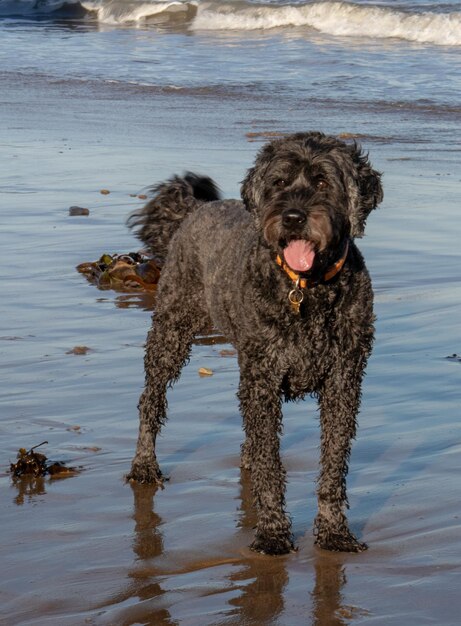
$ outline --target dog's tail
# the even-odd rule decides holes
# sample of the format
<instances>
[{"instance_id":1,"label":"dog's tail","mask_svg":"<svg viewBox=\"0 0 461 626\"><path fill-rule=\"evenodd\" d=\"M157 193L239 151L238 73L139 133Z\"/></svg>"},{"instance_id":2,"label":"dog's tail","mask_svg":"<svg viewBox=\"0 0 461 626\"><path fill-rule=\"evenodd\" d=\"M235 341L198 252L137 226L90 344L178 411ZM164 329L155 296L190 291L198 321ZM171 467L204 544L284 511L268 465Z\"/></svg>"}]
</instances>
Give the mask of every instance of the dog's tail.
<instances>
[{"instance_id":1,"label":"dog's tail","mask_svg":"<svg viewBox=\"0 0 461 626\"><path fill-rule=\"evenodd\" d=\"M151 250L155 257L162 261L166 258L169 244L174 234L186 216L204 203L220 199L219 189L211 178L188 172L182 177L176 176L151 188L151 191L154 195L150 201L142 208L133 212L127 219L127 226L133 229L137 237Z\"/></svg>"}]
</instances>

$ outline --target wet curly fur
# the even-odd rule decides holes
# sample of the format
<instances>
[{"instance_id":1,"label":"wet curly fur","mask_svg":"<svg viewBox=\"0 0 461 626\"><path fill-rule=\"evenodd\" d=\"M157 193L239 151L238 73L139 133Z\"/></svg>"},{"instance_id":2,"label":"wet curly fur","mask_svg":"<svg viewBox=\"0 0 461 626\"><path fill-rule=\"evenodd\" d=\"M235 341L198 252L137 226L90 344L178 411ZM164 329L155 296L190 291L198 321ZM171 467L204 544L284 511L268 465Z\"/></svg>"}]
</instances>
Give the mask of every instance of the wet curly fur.
<instances>
[{"instance_id":1,"label":"wet curly fur","mask_svg":"<svg viewBox=\"0 0 461 626\"><path fill-rule=\"evenodd\" d=\"M194 337L211 325L220 330L237 349L240 372L239 397L245 434L241 455L242 468L250 471L257 521L253 549L268 554L285 554L293 549L290 519L285 510L286 472L280 459L280 437L282 429L282 401L302 398L310 393L319 399L321 434L321 468L318 481L318 509L314 531L316 544L324 549L357 552L367 547L350 532L345 512L347 507L346 482L351 443L356 433L356 421L361 395L361 381L373 340L373 294L369 275L354 239L363 235L367 216L382 199L381 179L359 147L319 133L298 133L268 143L259 152L241 187L243 201L218 199L217 188L210 179L188 173L184 178L176 177L156 187L153 199L131 218L131 225L138 228L137 235L165 260L159 285L152 327L148 335L145 357L145 387L139 402L140 426L137 449L128 478L140 482L163 483L155 452L156 437L166 418L166 388L176 380L188 358ZM306 242L313 253L313 265L300 275L308 281L300 286L303 299L298 313L290 303L287 295L295 287L293 278L276 262L277 254L283 259L292 241ZM344 256L344 265L334 276L329 275L330 268Z\"/></svg>"}]
</instances>

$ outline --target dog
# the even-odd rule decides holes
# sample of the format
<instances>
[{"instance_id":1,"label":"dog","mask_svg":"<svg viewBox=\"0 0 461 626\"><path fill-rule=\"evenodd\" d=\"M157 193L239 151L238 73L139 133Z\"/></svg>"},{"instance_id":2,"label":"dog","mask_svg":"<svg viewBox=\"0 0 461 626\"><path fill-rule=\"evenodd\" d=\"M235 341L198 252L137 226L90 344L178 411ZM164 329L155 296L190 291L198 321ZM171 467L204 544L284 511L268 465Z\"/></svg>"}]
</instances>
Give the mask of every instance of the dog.
<instances>
[{"instance_id":1,"label":"dog","mask_svg":"<svg viewBox=\"0 0 461 626\"><path fill-rule=\"evenodd\" d=\"M259 151L241 186L242 200L221 200L213 180L190 173L174 177L154 188L154 197L127 221L143 242L164 262L158 287L152 328L148 333L145 356L145 387L139 402L140 425L137 447L128 479L144 483L163 483L155 452L156 437L166 420L166 390L179 376L182 367L188 359L193 338L211 325L222 332L237 350L240 378L238 395L245 435L241 450L241 467L250 472L257 522L252 550L271 555L286 554L294 549L290 519L285 510L286 473L280 457L280 437L282 430L282 401L314 396L320 407L321 442L320 471L317 490L318 510L314 524L315 543L326 550L360 552L368 547L350 531L345 511L348 506L346 478L361 396L361 382L374 337L373 290L364 260L354 240L363 236L367 217L383 198L380 173L374 170L360 146L317 132L295 133L269 142Z\"/></svg>"}]
</instances>

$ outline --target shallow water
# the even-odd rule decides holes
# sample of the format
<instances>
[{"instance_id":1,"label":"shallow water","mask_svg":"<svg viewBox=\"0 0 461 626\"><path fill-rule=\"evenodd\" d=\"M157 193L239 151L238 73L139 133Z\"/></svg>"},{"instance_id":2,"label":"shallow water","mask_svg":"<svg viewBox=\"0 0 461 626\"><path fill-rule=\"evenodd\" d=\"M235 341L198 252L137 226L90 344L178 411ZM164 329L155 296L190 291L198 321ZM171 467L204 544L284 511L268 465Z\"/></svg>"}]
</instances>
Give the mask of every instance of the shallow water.
<instances>
[{"instance_id":1,"label":"shallow water","mask_svg":"<svg viewBox=\"0 0 461 626\"><path fill-rule=\"evenodd\" d=\"M311 43L281 34L210 36L165 33L158 38L158 64L146 30L71 30L48 25L15 24L0 42L1 50L15 50L1 70L0 181L1 225L0 270L3 314L0 321L1 419L0 521L2 526L0 620L7 625L94 624L325 626L459 624L461 523L459 395L461 363L448 355L460 354L459 195L459 109L455 95L460 61L452 50L410 44L361 49L340 41ZM228 198L237 196L240 182L266 132L311 129L360 135L374 165L384 173L385 202L370 218L366 236L360 243L374 281L378 319L375 349L367 370L358 437L354 445L348 482L351 526L371 547L363 555L330 555L312 546L319 436L314 402L286 405L282 450L288 473L287 507L292 515L298 553L280 558L262 557L248 551L254 520L246 480L239 470L241 422L235 397L238 375L236 358L220 355L228 346L219 339L196 342L190 363L170 396L170 419L159 444L159 461L170 479L162 492L124 484L137 436L136 403L143 383L142 356L153 303L150 298L97 290L73 269L79 262L96 259L101 253L133 250L139 246L124 226L125 217L143 201L129 196L174 172L191 169L212 174ZM20 446L29 447L47 439L44 454L82 469L77 477L14 485L7 471ZM301 80L296 86L296 62L309 44L325 52L325 72L299 64ZM89 207L89 217L68 217L71 204ZM219 82L212 53L230 72ZM249 66L248 57L258 52L265 66ZM67 354L77 344L91 348L86 355ZM180 48L168 74L168 54L176 45ZM424 67L439 77L436 87L422 72ZM214 376L200 379L198 368L211 367ZM92 52L84 63L84 42ZM273 67L276 79L263 80ZM16 44L20 35L30 51Z\"/></svg>"}]
</instances>

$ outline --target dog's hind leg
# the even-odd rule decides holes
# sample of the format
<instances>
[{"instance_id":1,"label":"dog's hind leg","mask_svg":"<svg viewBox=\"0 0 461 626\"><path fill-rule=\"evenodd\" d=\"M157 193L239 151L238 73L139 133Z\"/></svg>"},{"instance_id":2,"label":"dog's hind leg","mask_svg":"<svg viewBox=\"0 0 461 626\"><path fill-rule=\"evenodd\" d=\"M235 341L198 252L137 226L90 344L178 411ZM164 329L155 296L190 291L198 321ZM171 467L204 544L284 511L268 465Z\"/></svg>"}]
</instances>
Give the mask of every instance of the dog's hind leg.
<instances>
[{"instance_id":1,"label":"dog's hind leg","mask_svg":"<svg viewBox=\"0 0 461 626\"><path fill-rule=\"evenodd\" d=\"M332 376L326 383L320 395L321 449L321 468L318 484L318 513L314 525L315 543L322 548L334 551L361 552L367 548L366 544L359 542L349 529L345 511L348 507L346 488L346 480L351 444L356 432L356 415L359 410L361 374L354 366L354 360L351 356L348 362L344 361L340 369L341 375Z\"/></svg>"},{"instance_id":2,"label":"dog's hind leg","mask_svg":"<svg viewBox=\"0 0 461 626\"><path fill-rule=\"evenodd\" d=\"M250 471L254 499L258 519L255 539L251 546L253 550L268 554L284 554L293 550L291 523L284 510L286 473L280 458L280 436L282 419L280 389L281 382L260 360L257 364L253 361L241 365L239 395L240 404L243 415L246 438L243 450L243 462Z\"/></svg>"},{"instance_id":3,"label":"dog's hind leg","mask_svg":"<svg viewBox=\"0 0 461 626\"><path fill-rule=\"evenodd\" d=\"M139 433L136 452L127 479L145 483L162 483L162 476L155 453L156 438L166 419L167 404L166 391L179 377L182 367L188 359L193 338L204 329L208 323L208 316L202 309L200 296L187 291L188 283L183 274L182 280L176 282L174 289L169 289L169 282L165 280L158 301L158 305L153 317L153 325L148 334L144 361L145 369L145 387L139 401ZM164 279L169 278L165 274Z\"/></svg>"}]
</instances>

